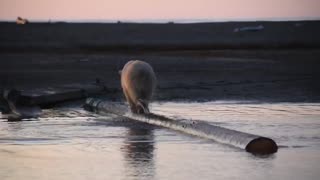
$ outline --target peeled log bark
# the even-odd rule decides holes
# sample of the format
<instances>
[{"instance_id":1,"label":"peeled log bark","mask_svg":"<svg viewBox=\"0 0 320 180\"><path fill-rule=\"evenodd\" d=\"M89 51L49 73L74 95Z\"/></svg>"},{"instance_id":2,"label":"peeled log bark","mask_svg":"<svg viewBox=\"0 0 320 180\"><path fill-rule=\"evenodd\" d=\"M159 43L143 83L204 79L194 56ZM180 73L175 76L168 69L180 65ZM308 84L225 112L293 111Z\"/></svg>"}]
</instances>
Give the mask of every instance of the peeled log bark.
<instances>
[{"instance_id":1,"label":"peeled log bark","mask_svg":"<svg viewBox=\"0 0 320 180\"><path fill-rule=\"evenodd\" d=\"M225 144L231 145L245 150L248 152L255 154L271 154L277 152L278 147L274 140L269 138L251 134L225 128L209 124L205 122L200 121L182 120L174 120L160 115L154 114L134 114L130 113L127 107L114 103L97 99L88 98L85 106L98 113L110 113L129 118L134 120L164 127L186 133L209 139Z\"/></svg>"}]
</instances>

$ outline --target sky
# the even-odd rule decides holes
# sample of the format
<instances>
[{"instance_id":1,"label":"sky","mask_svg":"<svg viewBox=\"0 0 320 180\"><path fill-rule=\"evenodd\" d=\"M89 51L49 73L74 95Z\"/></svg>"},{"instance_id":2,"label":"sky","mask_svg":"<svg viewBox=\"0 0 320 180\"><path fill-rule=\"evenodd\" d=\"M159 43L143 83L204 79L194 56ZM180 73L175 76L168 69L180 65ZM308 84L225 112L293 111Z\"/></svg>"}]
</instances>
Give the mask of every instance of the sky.
<instances>
[{"instance_id":1,"label":"sky","mask_svg":"<svg viewBox=\"0 0 320 180\"><path fill-rule=\"evenodd\" d=\"M196 20L219 21L256 20L293 20L320 19L320 0L0 0L0 20L7 20L14 21L19 16L36 21L106 21L129 20L134 21L173 20Z\"/></svg>"}]
</instances>

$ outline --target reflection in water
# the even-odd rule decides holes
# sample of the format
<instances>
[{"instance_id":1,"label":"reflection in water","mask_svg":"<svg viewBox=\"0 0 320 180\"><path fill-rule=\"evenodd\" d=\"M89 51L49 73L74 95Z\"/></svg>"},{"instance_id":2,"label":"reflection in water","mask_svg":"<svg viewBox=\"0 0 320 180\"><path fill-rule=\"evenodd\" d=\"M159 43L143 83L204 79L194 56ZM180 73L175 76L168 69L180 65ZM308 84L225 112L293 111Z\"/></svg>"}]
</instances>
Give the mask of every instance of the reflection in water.
<instances>
[{"instance_id":1,"label":"reflection in water","mask_svg":"<svg viewBox=\"0 0 320 180\"><path fill-rule=\"evenodd\" d=\"M129 177L141 179L153 179L155 173L154 160L154 140L153 127L145 127L146 125L141 123L141 126L132 127L128 128L125 143L122 149L124 153L125 163L126 163L125 168L126 173L128 178Z\"/></svg>"},{"instance_id":2,"label":"reflection in water","mask_svg":"<svg viewBox=\"0 0 320 180\"><path fill-rule=\"evenodd\" d=\"M110 179L114 180L131 179L175 179L179 180L198 179L213 179L217 180L234 179L262 180L279 179L289 180L298 179L318 180L320 175L319 169L320 155L320 104L300 103L258 104L252 103L221 102L191 103L163 102L152 104L152 112L172 117L197 120L228 128L255 134L263 135L274 138L281 147L277 153L267 157L258 157L238 149L196 137L187 135L164 128L160 128L130 120L107 115L102 116L84 111L80 108L73 107L42 111L41 117L36 121L7 122L0 113L0 180L15 180L70 179L85 180L90 179L101 180Z\"/></svg>"}]
</instances>

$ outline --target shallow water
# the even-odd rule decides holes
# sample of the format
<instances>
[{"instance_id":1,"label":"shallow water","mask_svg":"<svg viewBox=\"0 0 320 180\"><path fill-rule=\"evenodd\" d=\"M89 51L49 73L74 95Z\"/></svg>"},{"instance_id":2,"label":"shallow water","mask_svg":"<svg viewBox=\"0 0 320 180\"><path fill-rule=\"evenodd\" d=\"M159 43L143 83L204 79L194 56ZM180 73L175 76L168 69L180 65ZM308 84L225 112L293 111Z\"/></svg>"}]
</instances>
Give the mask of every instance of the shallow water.
<instances>
[{"instance_id":1,"label":"shallow water","mask_svg":"<svg viewBox=\"0 0 320 180\"><path fill-rule=\"evenodd\" d=\"M13 179L99 179L269 179L318 179L320 175L319 169L320 161L320 104L314 103L285 103L269 104L246 102L220 102L195 103L185 102L163 102L153 103L151 108L154 113L165 115L177 119L188 119L205 121L219 126L273 138L281 148L277 153L267 156L255 156L244 151L230 146L163 128L152 126L113 116L103 116L84 111L79 106L68 106L44 111L40 118L19 122L7 122L5 118L0 119L0 180Z\"/></svg>"}]
</instances>

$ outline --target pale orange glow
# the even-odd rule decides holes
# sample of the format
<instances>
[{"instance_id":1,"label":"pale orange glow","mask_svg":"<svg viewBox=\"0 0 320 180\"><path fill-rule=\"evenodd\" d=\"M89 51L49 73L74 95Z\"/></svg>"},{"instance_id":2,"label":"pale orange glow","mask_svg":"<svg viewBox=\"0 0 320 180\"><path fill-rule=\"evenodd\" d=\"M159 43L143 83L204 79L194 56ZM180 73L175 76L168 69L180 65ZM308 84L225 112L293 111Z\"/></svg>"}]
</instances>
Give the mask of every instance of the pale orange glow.
<instances>
[{"instance_id":1,"label":"pale orange glow","mask_svg":"<svg viewBox=\"0 0 320 180\"><path fill-rule=\"evenodd\" d=\"M162 20L191 19L218 20L231 20L252 19L250 20L261 19L269 20L278 19L320 19L320 0L66 0L1 0L0 5L0 20L14 20L18 15L33 20L39 20L43 21L52 20L101 21L116 20Z\"/></svg>"}]
</instances>

